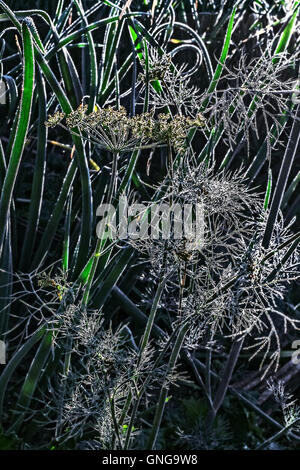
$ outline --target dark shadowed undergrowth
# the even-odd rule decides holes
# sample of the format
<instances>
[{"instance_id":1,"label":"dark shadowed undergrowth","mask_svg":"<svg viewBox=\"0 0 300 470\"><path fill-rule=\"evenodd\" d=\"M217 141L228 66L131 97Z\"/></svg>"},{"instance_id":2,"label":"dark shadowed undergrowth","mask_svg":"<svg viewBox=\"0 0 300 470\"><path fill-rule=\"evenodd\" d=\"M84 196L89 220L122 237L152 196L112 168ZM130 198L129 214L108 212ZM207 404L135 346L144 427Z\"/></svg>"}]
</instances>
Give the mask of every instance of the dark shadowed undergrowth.
<instances>
[{"instance_id":1,"label":"dark shadowed undergrowth","mask_svg":"<svg viewBox=\"0 0 300 470\"><path fill-rule=\"evenodd\" d=\"M299 1L140 0L124 1L0 1L0 339L6 346L6 364L0 365L0 449L198 449L297 449L300 441L299 380L300 375L299 246L299 138L300 134L299 53ZM195 221L194 207L201 207L202 223L201 236L192 238L187 230L179 238L175 224L168 237L162 236L163 219L156 237L140 237L151 208L164 207L191 207L190 218ZM115 209L124 198L143 213L131 212L130 223L135 237L115 237L115 216L109 215L103 232L98 205L109 204Z\"/></svg>"}]
</instances>

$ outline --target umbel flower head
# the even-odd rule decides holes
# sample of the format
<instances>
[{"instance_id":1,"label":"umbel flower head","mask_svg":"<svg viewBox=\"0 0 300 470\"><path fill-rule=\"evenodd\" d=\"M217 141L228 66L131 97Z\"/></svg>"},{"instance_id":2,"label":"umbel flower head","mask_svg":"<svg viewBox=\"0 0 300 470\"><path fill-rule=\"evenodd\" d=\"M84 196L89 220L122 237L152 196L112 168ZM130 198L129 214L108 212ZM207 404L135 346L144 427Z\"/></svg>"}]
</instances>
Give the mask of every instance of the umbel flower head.
<instances>
[{"instance_id":1,"label":"umbel flower head","mask_svg":"<svg viewBox=\"0 0 300 470\"><path fill-rule=\"evenodd\" d=\"M191 129L197 127L202 127L204 124L203 116L199 114L194 118L186 117L182 115L159 114L157 119L154 118L154 111L147 112L133 117L129 117L124 107L116 109L110 106L106 108L97 108L92 112L88 114L87 111L88 107L81 105L78 109L67 115L58 111L46 121L46 127L53 127L60 125L75 134L80 131L86 139L103 149L108 150L113 153L119 153L131 151L136 148L150 148L167 145L171 146L179 153L185 151L185 141L188 134ZM65 124L61 123L65 120Z\"/></svg>"}]
</instances>

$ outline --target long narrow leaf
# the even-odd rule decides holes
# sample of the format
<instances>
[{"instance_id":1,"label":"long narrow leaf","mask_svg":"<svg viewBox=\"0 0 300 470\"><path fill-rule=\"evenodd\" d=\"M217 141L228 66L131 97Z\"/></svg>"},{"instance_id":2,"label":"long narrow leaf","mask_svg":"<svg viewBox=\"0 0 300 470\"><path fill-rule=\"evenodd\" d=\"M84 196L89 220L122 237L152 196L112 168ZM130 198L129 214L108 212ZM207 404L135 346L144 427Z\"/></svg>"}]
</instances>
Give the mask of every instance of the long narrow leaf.
<instances>
[{"instance_id":1,"label":"long narrow leaf","mask_svg":"<svg viewBox=\"0 0 300 470\"><path fill-rule=\"evenodd\" d=\"M12 198L14 188L21 160L24 148L30 120L35 78L35 66L33 44L31 33L26 20L23 21L22 28L22 35L24 54L24 68L23 91L20 106L20 113L16 133L7 171L2 190L0 205L0 252L1 254L5 231L7 218Z\"/></svg>"}]
</instances>

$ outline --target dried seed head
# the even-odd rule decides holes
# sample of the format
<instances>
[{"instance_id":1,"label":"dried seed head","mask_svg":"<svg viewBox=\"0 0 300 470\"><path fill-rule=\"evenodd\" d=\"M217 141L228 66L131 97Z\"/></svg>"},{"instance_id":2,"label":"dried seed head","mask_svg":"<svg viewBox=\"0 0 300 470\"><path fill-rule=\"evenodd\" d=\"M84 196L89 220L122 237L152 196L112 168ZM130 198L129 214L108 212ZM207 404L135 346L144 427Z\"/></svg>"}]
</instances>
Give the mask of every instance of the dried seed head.
<instances>
[{"instance_id":1,"label":"dried seed head","mask_svg":"<svg viewBox=\"0 0 300 470\"><path fill-rule=\"evenodd\" d=\"M63 113L57 113L48 119L47 126L53 127L60 123L66 117L66 127L71 130L77 128L83 133L86 138L100 147L108 150L114 153L119 153L132 150L137 147L141 148L145 145L154 147L159 144L173 146L176 151L181 152L185 152L185 140L190 129L194 127L201 127L204 123L204 117L199 113L194 120L180 115L160 114L156 120L154 117L154 110L130 118L127 114L125 108L115 109L110 106L106 108L99 108L87 115L88 106L82 104L78 109L72 112L67 116Z\"/></svg>"},{"instance_id":2,"label":"dried seed head","mask_svg":"<svg viewBox=\"0 0 300 470\"><path fill-rule=\"evenodd\" d=\"M51 128L55 127L65 118L66 114L61 112L56 112L53 116L49 116L48 121L45 122L46 127L50 127Z\"/></svg>"}]
</instances>

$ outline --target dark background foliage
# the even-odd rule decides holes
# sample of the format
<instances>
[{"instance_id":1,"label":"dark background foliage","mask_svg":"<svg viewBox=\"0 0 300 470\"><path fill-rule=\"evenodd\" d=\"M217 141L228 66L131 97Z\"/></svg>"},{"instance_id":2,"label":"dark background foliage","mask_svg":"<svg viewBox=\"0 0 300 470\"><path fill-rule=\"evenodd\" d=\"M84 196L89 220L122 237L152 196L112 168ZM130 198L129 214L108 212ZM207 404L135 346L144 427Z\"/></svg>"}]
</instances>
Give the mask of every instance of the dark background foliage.
<instances>
[{"instance_id":1,"label":"dark background foliage","mask_svg":"<svg viewBox=\"0 0 300 470\"><path fill-rule=\"evenodd\" d=\"M84 448L94 437L88 434L60 443L46 426L40 435L41 405L45 393L50 391L56 365L60 371L66 366L67 356L60 357L43 334L30 344L41 326L39 314L48 321L58 304L59 289L64 289L65 277L59 278L62 268L68 273L66 283L90 283L89 309L102 309L105 328L128 324L130 333L137 345L145 331L145 315L150 315L157 284L145 259L140 260L135 252L116 247L101 257L92 276L91 269L96 238L96 208L106 195L111 166L111 154L72 139L68 131L59 127L46 131L44 123L49 115L60 109L64 93L74 110L81 104L83 96L93 96L101 107L110 98L112 104L121 103L131 115L143 112L143 102L136 97L140 90L135 85L144 68L139 58L139 39L143 38L150 48L154 42L153 32L163 13L172 25L172 15L203 40L213 71L217 68L233 9L237 9L225 68L218 83L218 89L224 90L240 86L238 73L243 54L248 62L261 58L269 46L285 40L283 48L289 56L299 52L299 27L289 31L292 12L287 1L200 1L194 0L159 2L157 8L152 10L154 2L133 0L129 11L149 14L138 18L145 30L138 29L134 19L129 19L121 33L115 23L94 29L91 39L85 32L67 45L65 56L61 45L46 61L47 67L36 65L36 79L29 128L13 191L7 227L4 232L1 266L1 336L8 344L9 366L1 366L0 397L4 402L0 448L69 448ZM221 449L254 449L283 427L282 411L269 392L266 383L272 372L261 382L260 357L248 363L249 354L245 350L239 357L236 369L211 435L205 433L202 424L209 412L203 391L194 376L193 364L181 357L179 372L187 374L171 390L156 443L159 449ZM299 231L299 148L290 136L296 121L295 112L283 114L275 93L264 107L270 112L266 117L260 108L256 115L255 125L239 135L230 135L230 128L216 142L211 134L198 131L193 141L194 152L212 158L217 168L233 171L243 167L250 187L263 195L272 174L271 195L275 193L280 171L284 173L283 202L280 207L286 223L296 217L292 233ZM4 182L8 160L17 126L16 117L22 91L23 69L23 46L17 29L5 30L12 23L0 22L2 34L1 73L5 75L10 98L0 109L0 134L4 157L0 168L1 186ZM112 7L101 2L80 1L83 13L99 4L92 15L80 17L74 2L66 3L56 19L58 1L17 0L4 2L15 12L28 9L43 44L53 48L59 40L49 24L31 10L45 10L55 23L60 38L85 26L112 15ZM141 152L128 182L128 194L134 193L137 199L148 200L156 195L152 185L158 184L166 173L169 152L163 147L152 154L148 151ZM282 350L277 378L281 379L296 399L299 395L299 366L291 362L291 345L299 336L299 331L291 330L286 335L279 324ZM149 404L145 398L137 426L141 432L132 443L133 448L146 448L160 391L154 387ZM174 294L172 290L162 296L154 326L170 332ZM294 281L281 301L280 310L299 319L299 285ZM42 304L36 315L26 316L39 294L37 274L54 263ZM196 85L204 97L211 82L204 60L197 73L192 76L189 86ZM229 354L230 344L226 340L218 352L214 352L212 373L221 374ZM189 31L174 27L172 39L167 46L168 53L194 36ZM194 49L185 48L173 58L176 64L186 63L189 70L198 59ZM285 119L279 141L268 150L268 134L276 118ZM285 434L267 448L299 449L299 440ZM299 59L295 58L294 65L283 70L279 78L283 84L299 78ZM228 112L225 106L215 115L216 108L204 115L208 120L214 118L217 132L222 123L217 120ZM132 153L121 156L119 184L132 160ZM281 169L288 147L294 155L292 168ZM204 347L194 356L202 364L209 360ZM246 112L255 95L251 94L242 101ZM91 83L91 70L98 75L95 91ZM122 68L131 53L130 68L122 75ZM236 126L240 125L238 112L232 119ZM136 32L135 44L128 25ZM92 50L97 57L93 64ZM212 388L218 389L216 379Z\"/></svg>"}]
</instances>

